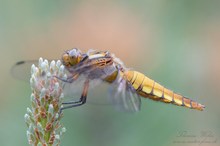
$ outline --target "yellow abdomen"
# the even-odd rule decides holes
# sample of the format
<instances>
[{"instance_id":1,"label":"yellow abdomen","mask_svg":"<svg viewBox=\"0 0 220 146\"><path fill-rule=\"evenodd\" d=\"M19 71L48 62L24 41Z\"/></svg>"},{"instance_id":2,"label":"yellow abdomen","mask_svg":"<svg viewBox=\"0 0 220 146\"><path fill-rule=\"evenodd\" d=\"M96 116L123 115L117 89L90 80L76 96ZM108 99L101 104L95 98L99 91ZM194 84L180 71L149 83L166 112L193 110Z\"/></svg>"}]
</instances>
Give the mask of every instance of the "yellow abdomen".
<instances>
[{"instance_id":1,"label":"yellow abdomen","mask_svg":"<svg viewBox=\"0 0 220 146\"><path fill-rule=\"evenodd\" d=\"M138 94L144 97L149 98L154 100L163 102L168 103L172 103L176 105L183 106L190 108L191 108L203 111L202 110L206 107L205 106L190 99L176 93L164 87L158 83L151 79L147 77L143 74L139 72L135 71L126 71L124 74L124 76L128 82L132 85Z\"/></svg>"}]
</instances>

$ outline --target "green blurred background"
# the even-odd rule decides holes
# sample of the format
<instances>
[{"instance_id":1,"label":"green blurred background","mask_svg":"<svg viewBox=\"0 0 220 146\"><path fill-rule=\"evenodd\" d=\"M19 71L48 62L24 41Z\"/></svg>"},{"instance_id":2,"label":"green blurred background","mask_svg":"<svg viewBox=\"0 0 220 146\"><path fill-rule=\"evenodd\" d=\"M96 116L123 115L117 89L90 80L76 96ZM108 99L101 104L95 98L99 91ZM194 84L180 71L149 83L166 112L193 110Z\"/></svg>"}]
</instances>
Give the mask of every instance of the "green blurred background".
<instances>
[{"instance_id":1,"label":"green blurred background","mask_svg":"<svg viewBox=\"0 0 220 146\"><path fill-rule=\"evenodd\" d=\"M0 106L0 146L21 146L28 145L26 135L26 126L23 118L27 108L30 104L30 89L29 84L15 79L10 75L10 69L15 62L20 60L37 59L41 57L50 59L55 58L59 59L64 50L76 47L86 51L91 48L99 50L107 50L117 55L126 65L144 73L168 88L200 102L206 105L206 110L201 112L171 105L156 102L145 99L142 100L142 110L135 114L130 114L116 111L112 106L98 106L88 104L84 106L64 111L63 125L66 127L67 131L63 137L61 145L88 146L153 146L200 145L197 143L175 143L176 139L187 140L193 140L201 136L201 132L212 134L212 137L205 136L210 142L217 138L217 142L203 143L201 145L220 145L220 61L220 0L154 0L144 1L120 0L104 1L92 0L88 1L58 0L0 0L0 30L1 74L0 83L1 87ZM95 93L91 95L103 98L107 96L107 90L94 89ZM196 135L196 138L178 137L184 131L189 135Z\"/></svg>"}]
</instances>

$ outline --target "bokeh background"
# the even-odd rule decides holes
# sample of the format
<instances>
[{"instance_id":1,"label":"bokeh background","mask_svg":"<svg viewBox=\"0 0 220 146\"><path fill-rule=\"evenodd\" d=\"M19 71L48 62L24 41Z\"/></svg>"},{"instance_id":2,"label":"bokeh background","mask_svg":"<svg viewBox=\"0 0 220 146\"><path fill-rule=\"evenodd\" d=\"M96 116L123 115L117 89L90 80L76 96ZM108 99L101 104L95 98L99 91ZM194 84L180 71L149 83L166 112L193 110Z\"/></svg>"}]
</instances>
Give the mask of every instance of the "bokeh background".
<instances>
[{"instance_id":1,"label":"bokeh background","mask_svg":"<svg viewBox=\"0 0 220 146\"><path fill-rule=\"evenodd\" d=\"M198 145L198 142L175 143L177 139L184 141L200 139L201 133L206 133L205 139L211 141L202 143L201 145L220 145L220 29L220 0L165 0L147 1L117 0L107 1L91 0L87 1L73 0L62 1L58 0L0 0L0 55L1 63L0 92L0 146L21 146L28 145L26 135L26 126L24 122L24 116L26 109L30 104L30 84L11 78L10 69L15 62L21 60L37 59L41 57L49 59L59 59L63 51L75 47L85 51L91 48L99 50L107 50L117 55L128 67L132 67L173 90L200 102L206 105L206 110L201 112L171 105L159 103L145 99L142 100L142 110L135 114L130 114L116 111L112 106L98 106L89 104L76 108L64 111L63 125L68 129L62 139L62 145L93 146L174 146L178 145L191 146ZM103 98L107 96L107 89L99 90L103 87L98 87L91 96ZM197 136L195 138L180 136L182 132Z\"/></svg>"}]
</instances>

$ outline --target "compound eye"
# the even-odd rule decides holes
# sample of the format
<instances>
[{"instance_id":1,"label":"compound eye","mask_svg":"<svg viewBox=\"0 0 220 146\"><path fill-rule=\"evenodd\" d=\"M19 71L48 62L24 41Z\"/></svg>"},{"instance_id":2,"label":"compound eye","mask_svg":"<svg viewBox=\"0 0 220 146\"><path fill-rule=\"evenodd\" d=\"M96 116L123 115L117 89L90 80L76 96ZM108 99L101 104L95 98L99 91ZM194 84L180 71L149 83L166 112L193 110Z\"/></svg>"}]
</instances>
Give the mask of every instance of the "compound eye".
<instances>
[{"instance_id":1,"label":"compound eye","mask_svg":"<svg viewBox=\"0 0 220 146\"><path fill-rule=\"evenodd\" d=\"M69 51L69 56L73 58L75 57L76 58L80 56L81 56L81 54L80 50L79 50L76 48L73 49Z\"/></svg>"},{"instance_id":2,"label":"compound eye","mask_svg":"<svg viewBox=\"0 0 220 146\"><path fill-rule=\"evenodd\" d=\"M69 52L69 56L72 57L76 56L76 50L74 49L70 51Z\"/></svg>"},{"instance_id":3,"label":"compound eye","mask_svg":"<svg viewBox=\"0 0 220 146\"><path fill-rule=\"evenodd\" d=\"M68 54L64 54L62 58L62 59L64 62L68 62L69 60L69 55Z\"/></svg>"},{"instance_id":4,"label":"compound eye","mask_svg":"<svg viewBox=\"0 0 220 146\"><path fill-rule=\"evenodd\" d=\"M67 53L63 54L62 59L62 61L65 66L69 66L70 64L70 60L69 55L70 54Z\"/></svg>"},{"instance_id":5,"label":"compound eye","mask_svg":"<svg viewBox=\"0 0 220 146\"><path fill-rule=\"evenodd\" d=\"M70 67L75 65L79 63L82 58L82 56L81 51L75 48L74 49L66 51L63 55L62 58L63 63L66 67Z\"/></svg>"}]
</instances>

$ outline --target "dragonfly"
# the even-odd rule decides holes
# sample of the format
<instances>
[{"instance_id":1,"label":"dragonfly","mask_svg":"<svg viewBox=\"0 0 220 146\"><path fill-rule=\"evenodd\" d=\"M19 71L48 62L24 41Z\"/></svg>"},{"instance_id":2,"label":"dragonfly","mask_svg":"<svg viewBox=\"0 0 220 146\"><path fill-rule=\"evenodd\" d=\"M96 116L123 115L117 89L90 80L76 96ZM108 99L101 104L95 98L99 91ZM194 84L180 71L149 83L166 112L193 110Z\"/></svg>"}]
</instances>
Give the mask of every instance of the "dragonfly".
<instances>
[{"instance_id":1,"label":"dragonfly","mask_svg":"<svg viewBox=\"0 0 220 146\"><path fill-rule=\"evenodd\" d=\"M170 103L174 105L181 106L202 111L206 108L204 105L197 102L179 94L171 90L166 88L157 82L149 78L142 73L132 69L126 67L122 61L113 54L108 51L103 51L89 50L83 54L80 49L74 48L64 52L61 58L62 64L64 65L65 69L68 74L68 78L64 79L57 77L59 79L67 85L74 85L67 90L73 90L77 86L77 81L83 82L82 89L81 97L76 100L72 100L61 103L64 105L62 110L79 106L86 104L89 87L93 85L93 81L99 81L99 83L105 83L109 84L109 93L108 100L118 109L123 111L134 112L140 111L141 107L141 98L147 98L156 101L166 103ZM29 65L37 61L21 61L16 63L14 67L15 71L19 70L22 71Z\"/></svg>"}]
</instances>

